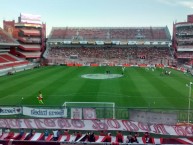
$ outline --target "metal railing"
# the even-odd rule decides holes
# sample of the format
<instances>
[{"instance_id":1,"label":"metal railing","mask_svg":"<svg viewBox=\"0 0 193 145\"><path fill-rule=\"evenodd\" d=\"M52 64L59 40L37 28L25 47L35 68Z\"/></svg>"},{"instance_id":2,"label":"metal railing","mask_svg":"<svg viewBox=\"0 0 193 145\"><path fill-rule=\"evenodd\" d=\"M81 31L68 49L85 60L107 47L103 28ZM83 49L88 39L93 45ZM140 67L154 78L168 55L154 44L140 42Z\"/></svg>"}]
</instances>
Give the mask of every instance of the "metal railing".
<instances>
[{"instance_id":1,"label":"metal railing","mask_svg":"<svg viewBox=\"0 0 193 145\"><path fill-rule=\"evenodd\" d=\"M94 108L94 109L96 113L96 118L99 119L112 119L127 120L131 120L129 112L135 110L144 112L159 113L163 114L165 113L170 114L168 113L173 113L177 115L177 122L187 122L189 119L189 123L193 122L193 110L191 109L183 109L165 108L152 108L146 107L142 108L134 107L130 108L124 107L96 107L86 106L82 107L76 106L71 107L61 106L46 106L42 105L36 106L25 106L19 105L17 106L0 106L0 118L5 118L3 119L10 118L34 118L34 116L30 116L26 115L23 114L23 108L29 107L30 108L39 110L43 109L45 110L54 109L59 110L66 109L67 111L67 115L64 117L60 117L63 118L71 118L71 108L83 108L81 109L88 108ZM7 114L4 112L10 112L12 108L18 109L20 110L19 114L18 112L14 114L9 113Z\"/></svg>"}]
</instances>

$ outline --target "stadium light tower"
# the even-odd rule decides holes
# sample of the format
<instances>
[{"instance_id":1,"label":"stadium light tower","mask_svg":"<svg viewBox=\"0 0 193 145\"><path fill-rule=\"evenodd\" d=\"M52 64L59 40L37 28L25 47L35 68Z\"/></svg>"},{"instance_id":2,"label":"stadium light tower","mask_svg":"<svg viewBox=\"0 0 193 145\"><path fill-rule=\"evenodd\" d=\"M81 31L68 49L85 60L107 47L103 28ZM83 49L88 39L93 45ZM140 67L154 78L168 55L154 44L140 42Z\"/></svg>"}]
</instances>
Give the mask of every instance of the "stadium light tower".
<instances>
[{"instance_id":1,"label":"stadium light tower","mask_svg":"<svg viewBox=\"0 0 193 145\"><path fill-rule=\"evenodd\" d=\"M190 115L190 103L191 99L190 101L191 97L192 84L193 84L191 81L188 85L187 83L186 85L189 89L188 102L188 125L190 121L190 117L189 119Z\"/></svg>"}]
</instances>

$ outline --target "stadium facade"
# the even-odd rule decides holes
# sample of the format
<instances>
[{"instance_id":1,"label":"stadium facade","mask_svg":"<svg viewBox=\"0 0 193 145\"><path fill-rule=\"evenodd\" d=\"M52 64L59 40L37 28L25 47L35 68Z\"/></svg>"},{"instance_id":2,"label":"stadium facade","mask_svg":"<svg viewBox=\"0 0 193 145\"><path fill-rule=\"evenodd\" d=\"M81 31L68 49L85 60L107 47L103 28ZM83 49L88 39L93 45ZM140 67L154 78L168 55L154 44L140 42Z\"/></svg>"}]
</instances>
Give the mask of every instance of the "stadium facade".
<instances>
[{"instance_id":1,"label":"stadium facade","mask_svg":"<svg viewBox=\"0 0 193 145\"><path fill-rule=\"evenodd\" d=\"M39 59L41 56L42 52L44 52L45 48L46 28L46 24L42 23L41 20L41 16L39 15L33 15L29 14L21 13L19 17L18 18L18 22L12 21L3 21L3 26L5 31L11 36L19 42L19 46L12 49L10 49L10 53L20 58L31 59Z\"/></svg>"},{"instance_id":2,"label":"stadium facade","mask_svg":"<svg viewBox=\"0 0 193 145\"><path fill-rule=\"evenodd\" d=\"M174 53L175 57L178 61L179 63L184 64L186 62L188 62L189 65L191 65L193 64L192 59L193 61L193 15L188 15L187 17L187 21L185 22L178 22L173 24L173 34L172 45L174 49Z\"/></svg>"}]
</instances>

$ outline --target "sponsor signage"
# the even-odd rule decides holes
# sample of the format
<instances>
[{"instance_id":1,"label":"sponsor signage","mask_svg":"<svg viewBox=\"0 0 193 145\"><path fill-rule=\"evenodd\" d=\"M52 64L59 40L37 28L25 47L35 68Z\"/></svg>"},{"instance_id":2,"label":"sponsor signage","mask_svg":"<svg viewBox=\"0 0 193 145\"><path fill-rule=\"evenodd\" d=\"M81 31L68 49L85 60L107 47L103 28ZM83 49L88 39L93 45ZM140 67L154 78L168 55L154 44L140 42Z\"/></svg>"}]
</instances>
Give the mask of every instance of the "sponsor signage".
<instances>
[{"instance_id":1,"label":"sponsor signage","mask_svg":"<svg viewBox=\"0 0 193 145\"><path fill-rule=\"evenodd\" d=\"M128 41L128 45L134 45L138 43L135 41Z\"/></svg>"},{"instance_id":2,"label":"sponsor signage","mask_svg":"<svg viewBox=\"0 0 193 145\"><path fill-rule=\"evenodd\" d=\"M69 41L64 41L64 44L71 44L73 42Z\"/></svg>"},{"instance_id":3,"label":"sponsor signage","mask_svg":"<svg viewBox=\"0 0 193 145\"><path fill-rule=\"evenodd\" d=\"M105 44L112 44L112 42L110 41L105 41Z\"/></svg>"},{"instance_id":4,"label":"sponsor signage","mask_svg":"<svg viewBox=\"0 0 193 145\"><path fill-rule=\"evenodd\" d=\"M150 45L150 41L146 41L145 40L144 45Z\"/></svg>"},{"instance_id":5,"label":"sponsor signage","mask_svg":"<svg viewBox=\"0 0 193 145\"><path fill-rule=\"evenodd\" d=\"M193 51L193 48L182 48L178 47L177 50L178 51L183 51L181 52L186 51Z\"/></svg>"},{"instance_id":6,"label":"sponsor signage","mask_svg":"<svg viewBox=\"0 0 193 145\"><path fill-rule=\"evenodd\" d=\"M20 23L16 23L15 26L18 27L37 27L35 28L43 27L39 24L34 24Z\"/></svg>"},{"instance_id":7,"label":"sponsor signage","mask_svg":"<svg viewBox=\"0 0 193 145\"><path fill-rule=\"evenodd\" d=\"M49 109L34 108L27 107L23 107L23 115L25 115L33 117L46 118L50 118L67 117L67 110L66 108L62 109L51 109L47 108Z\"/></svg>"},{"instance_id":8,"label":"sponsor signage","mask_svg":"<svg viewBox=\"0 0 193 145\"><path fill-rule=\"evenodd\" d=\"M71 119L82 119L82 108L71 108Z\"/></svg>"},{"instance_id":9,"label":"sponsor signage","mask_svg":"<svg viewBox=\"0 0 193 145\"><path fill-rule=\"evenodd\" d=\"M79 41L72 41L72 44L79 44Z\"/></svg>"},{"instance_id":10,"label":"sponsor signage","mask_svg":"<svg viewBox=\"0 0 193 145\"><path fill-rule=\"evenodd\" d=\"M12 115L21 114L22 112L22 111L21 107L0 107L0 115Z\"/></svg>"},{"instance_id":11,"label":"sponsor signage","mask_svg":"<svg viewBox=\"0 0 193 145\"><path fill-rule=\"evenodd\" d=\"M169 135L186 136L192 136L192 126L190 125L173 125L153 124L148 124L140 122L136 122L127 120L105 119L97 120L89 119L91 120L74 119L56 118L52 119L51 118L47 119L0 119L0 128L9 128L16 129L21 128L28 129L26 128L41 129L46 129L44 128L51 129L56 129L61 128L59 129L80 130L87 130L91 131L100 130L118 131L119 130L133 132L147 132L155 134Z\"/></svg>"},{"instance_id":12,"label":"sponsor signage","mask_svg":"<svg viewBox=\"0 0 193 145\"><path fill-rule=\"evenodd\" d=\"M155 41L151 44L156 45L158 45L158 43L159 42Z\"/></svg>"},{"instance_id":13,"label":"sponsor signage","mask_svg":"<svg viewBox=\"0 0 193 145\"><path fill-rule=\"evenodd\" d=\"M83 108L83 113L84 119L96 119L96 110L92 108Z\"/></svg>"},{"instance_id":14,"label":"sponsor signage","mask_svg":"<svg viewBox=\"0 0 193 145\"><path fill-rule=\"evenodd\" d=\"M22 19L35 20L41 21L39 20L41 20L41 16L39 15L34 15L25 13L21 13L20 15Z\"/></svg>"},{"instance_id":15,"label":"sponsor signage","mask_svg":"<svg viewBox=\"0 0 193 145\"><path fill-rule=\"evenodd\" d=\"M127 45L129 43L125 41L121 41L120 44L121 45Z\"/></svg>"},{"instance_id":16,"label":"sponsor signage","mask_svg":"<svg viewBox=\"0 0 193 145\"><path fill-rule=\"evenodd\" d=\"M120 41L112 41L112 44L119 45L120 43Z\"/></svg>"},{"instance_id":17,"label":"sponsor signage","mask_svg":"<svg viewBox=\"0 0 193 145\"><path fill-rule=\"evenodd\" d=\"M104 41L96 41L94 42L98 45L104 45Z\"/></svg>"},{"instance_id":18,"label":"sponsor signage","mask_svg":"<svg viewBox=\"0 0 193 145\"><path fill-rule=\"evenodd\" d=\"M41 16L39 15L35 15L23 13L20 14L21 22L28 23L35 23L40 24L41 22Z\"/></svg>"},{"instance_id":19,"label":"sponsor signage","mask_svg":"<svg viewBox=\"0 0 193 145\"><path fill-rule=\"evenodd\" d=\"M166 113L158 112L142 111L134 110L130 110L129 112L130 116L130 120L135 121L147 123L146 122L153 124L155 123L160 124L168 124L173 125L177 123L177 114L173 113Z\"/></svg>"},{"instance_id":20,"label":"sponsor signage","mask_svg":"<svg viewBox=\"0 0 193 145\"><path fill-rule=\"evenodd\" d=\"M82 44L87 44L87 41L79 41L81 45Z\"/></svg>"},{"instance_id":21,"label":"sponsor signage","mask_svg":"<svg viewBox=\"0 0 193 145\"><path fill-rule=\"evenodd\" d=\"M166 45L166 42L163 41L162 43L161 41L161 45Z\"/></svg>"},{"instance_id":22,"label":"sponsor signage","mask_svg":"<svg viewBox=\"0 0 193 145\"><path fill-rule=\"evenodd\" d=\"M144 45L144 41L139 41L138 40L137 45Z\"/></svg>"},{"instance_id":23,"label":"sponsor signage","mask_svg":"<svg viewBox=\"0 0 193 145\"><path fill-rule=\"evenodd\" d=\"M95 44L95 41L88 41L88 44Z\"/></svg>"}]
</instances>

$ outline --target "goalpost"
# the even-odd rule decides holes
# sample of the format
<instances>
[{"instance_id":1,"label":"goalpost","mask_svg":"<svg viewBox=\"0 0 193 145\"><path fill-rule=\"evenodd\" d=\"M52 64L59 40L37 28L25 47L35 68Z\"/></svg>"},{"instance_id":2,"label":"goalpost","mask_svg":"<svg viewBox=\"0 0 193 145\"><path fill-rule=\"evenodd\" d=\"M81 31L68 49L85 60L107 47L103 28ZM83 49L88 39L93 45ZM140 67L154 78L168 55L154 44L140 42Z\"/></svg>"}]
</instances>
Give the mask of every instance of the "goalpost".
<instances>
[{"instance_id":1,"label":"goalpost","mask_svg":"<svg viewBox=\"0 0 193 145\"><path fill-rule=\"evenodd\" d=\"M104 110L107 110L111 112L112 110L112 118L115 119L115 103L113 102L64 102L63 106L66 108L74 108L72 107L77 108L95 108L97 110L102 110L100 109Z\"/></svg>"}]
</instances>

